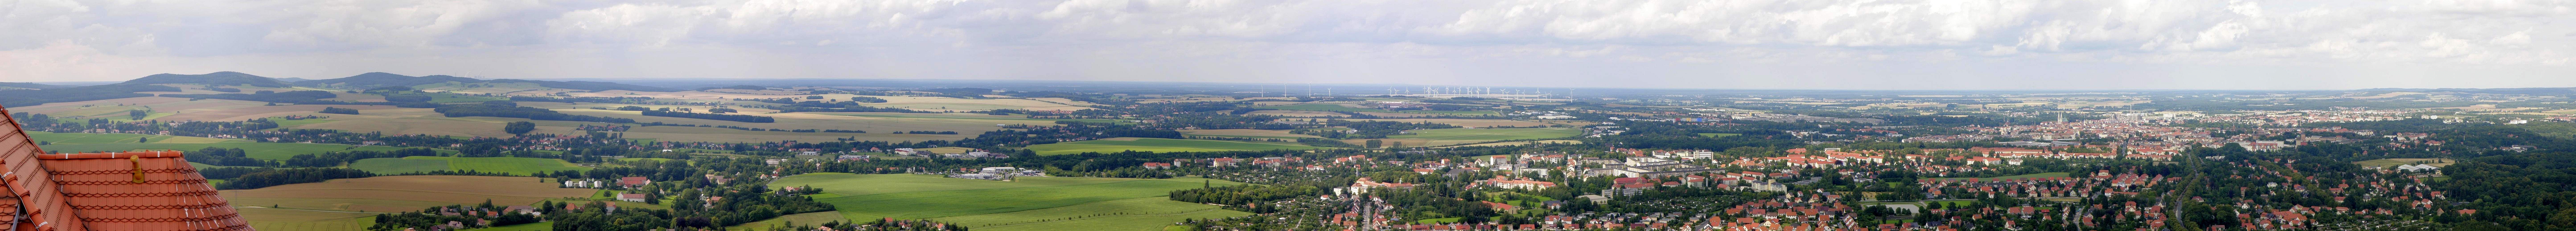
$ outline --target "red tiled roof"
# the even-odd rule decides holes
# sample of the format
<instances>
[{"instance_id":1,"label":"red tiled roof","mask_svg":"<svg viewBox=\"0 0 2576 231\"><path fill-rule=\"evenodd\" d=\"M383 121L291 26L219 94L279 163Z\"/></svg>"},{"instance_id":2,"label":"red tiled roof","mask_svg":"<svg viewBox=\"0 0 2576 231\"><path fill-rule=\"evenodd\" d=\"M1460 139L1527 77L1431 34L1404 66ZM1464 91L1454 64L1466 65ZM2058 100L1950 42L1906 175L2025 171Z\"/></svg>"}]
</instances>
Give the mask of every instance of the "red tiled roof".
<instances>
[{"instance_id":1,"label":"red tiled roof","mask_svg":"<svg viewBox=\"0 0 2576 231\"><path fill-rule=\"evenodd\" d=\"M12 118L0 118L0 146L0 170L6 170L0 181L11 192L0 196L0 218L31 217L14 225L16 230L53 230L60 231L115 230L151 231L172 230L252 230L235 211L177 151L61 154L44 154ZM18 214L22 205L26 214Z\"/></svg>"}]
</instances>

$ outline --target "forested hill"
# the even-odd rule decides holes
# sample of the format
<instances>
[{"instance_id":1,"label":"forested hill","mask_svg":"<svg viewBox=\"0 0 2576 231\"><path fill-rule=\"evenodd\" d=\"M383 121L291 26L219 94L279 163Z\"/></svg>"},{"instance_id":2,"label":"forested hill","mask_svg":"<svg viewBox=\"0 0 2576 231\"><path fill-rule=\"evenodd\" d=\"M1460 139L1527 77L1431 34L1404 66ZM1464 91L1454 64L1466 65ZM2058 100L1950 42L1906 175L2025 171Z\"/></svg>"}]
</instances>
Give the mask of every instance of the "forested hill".
<instances>
[{"instance_id":1,"label":"forested hill","mask_svg":"<svg viewBox=\"0 0 2576 231\"><path fill-rule=\"evenodd\" d=\"M351 88L366 88L392 86L410 86L451 82L471 83L483 81L478 79L441 75L419 76L411 76L380 72L371 72L340 78L304 81L294 83L300 85Z\"/></svg>"},{"instance_id":2,"label":"forested hill","mask_svg":"<svg viewBox=\"0 0 2576 231\"><path fill-rule=\"evenodd\" d=\"M0 89L18 88L29 89L45 89L67 87L65 86L31 83L5 82L0 82Z\"/></svg>"},{"instance_id":3,"label":"forested hill","mask_svg":"<svg viewBox=\"0 0 2576 231\"><path fill-rule=\"evenodd\" d=\"M542 87L598 91L605 90L653 91L658 92L680 91L680 89L665 88L605 82L575 81L554 81L507 79L484 80L444 75L412 76L380 72L371 72L347 77L331 79L301 81L294 84L308 86L344 88L369 88L395 86L412 86L452 82L463 83L532 83Z\"/></svg>"},{"instance_id":4,"label":"forested hill","mask_svg":"<svg viewBox=\"0 0 2576 231\"><path fill-rule=\"evenodd\" d=\"M205 74L190 75L178 74L156 74L119 83L121 85L172 84L205 84L211 86L221 86L244 85L260 87L291 87L289 83L265 77L236 72L225 71Z\"/></svg>"}]
</instances>

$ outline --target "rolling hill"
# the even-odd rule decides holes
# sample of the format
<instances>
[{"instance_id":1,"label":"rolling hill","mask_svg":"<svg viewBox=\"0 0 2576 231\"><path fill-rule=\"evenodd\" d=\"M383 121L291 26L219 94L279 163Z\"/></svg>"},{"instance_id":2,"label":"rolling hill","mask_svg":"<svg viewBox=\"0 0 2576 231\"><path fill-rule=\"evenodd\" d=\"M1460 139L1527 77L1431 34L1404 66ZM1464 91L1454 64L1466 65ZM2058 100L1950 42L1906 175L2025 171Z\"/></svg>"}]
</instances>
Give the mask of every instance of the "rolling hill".
<instances>
[{"instance_id":1,"label":"rolling hill","mask_svg":"<svg viewBox=\"0 0 2576 231\"><path fill-rule=\"evenodd\" d=\"M178 74L157 74L123 82L117 85L177 84L205 84L211 86L245 85L259 87L291 87L289 83L265 77L236 72L224 71L205 74L190 75Z\"/></svg>"},{"instance_id":2,"label":"rolling hill","mask_svg":"<svg viewBox=\"0 0 2576 231\"><path fill-rule=\"evenodd\" d=\"M664 92L681 91L677 89L604 82L578 81L556 81L505 79L485 80L444 75L412 76L380 72L370 72L347 77L331 79L300 81L293 84L308 86L362 89L391 86L413 86L453 82L460 83L532 83L542 87L598 91L603 90L618 90Z\"/></svg>"},{"instance_id":3,"label":"rolling hill","mask_svg":"<svg viewBox=\"0 0 2576 231\"><path fill-rule=\"evenodd\" d=\"M0 82L0 90L17 89L43 89L67 87L67 86L52 85L32 83L1 82Z\"/></svg>"}]
</instances>

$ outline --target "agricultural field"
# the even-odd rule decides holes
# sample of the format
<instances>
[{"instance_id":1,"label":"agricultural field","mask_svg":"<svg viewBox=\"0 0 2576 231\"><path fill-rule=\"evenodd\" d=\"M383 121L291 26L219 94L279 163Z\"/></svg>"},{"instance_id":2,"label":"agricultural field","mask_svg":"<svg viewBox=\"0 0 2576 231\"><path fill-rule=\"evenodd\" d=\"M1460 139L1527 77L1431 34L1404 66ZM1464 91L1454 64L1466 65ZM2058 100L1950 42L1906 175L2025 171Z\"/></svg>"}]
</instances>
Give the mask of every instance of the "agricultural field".
<instances>
[{"instance_id":1,"label":"agricultural field","mask_svg":"<svg viewBox=\"0 0 2576 231\"><path fill-rule=\"evenodd\" d=\"M1457 115L1468 116L1491 115L1496 115L1499 113L1492 111L1441 111L1419 110L1408 110L1404 111L1397 111L1401 113L1426 114Z\"/></svg>"},{"instance_id":2,"label":"agricultural field","mask_svg":"<svg viewBox=\"0 0 2576 231\"><path fill-rule=\"evenodd\" d=\"M1353 112L1393 112L1388 110L1348 107L1348 105L1328 103L1307 103L1303 104L1298 104L1279 106L1268 106L1254 107L1265 109L1317 111L1329 111L1340 112L1344 111Z\"/></svg>"},{"instance_id":3,"label":"agricultural field","mask_svg":"<svg viewBox=\"0 0 2576 231\"><path fill-rule=\"evenodd\" d=\"M833 211L826 211L824 212L818 212L794 214L786 215L771 219L746 223L729 227L729 230L771 230L775 227L784 227L788 225L814 225L837 221L843 221L843 223L850 223L851 219L844 218L839 212Z\"/></svg>"},{"instance_id":4,"label":"agricultural field","mask_svg":"<svg viewBox=\"0 0 2576 231\"><path fill-rule=\"evenodd\" d=\"M383 132L389 134L419 134L474 137L506 137L514 135L505 132L501 129L506 123L523 121L536 123L539 127L531 133L562 134L578 134L574 127L584 124L602 124L595 122L554 121L496 117L445 117L425 108L361 110L361 115L326 114L331 118L321 119L329 122L322 122L298 125L292 128L301 129L328 129L362 133L369 132Z\"/></svg>"},{"instance_id":5,"label":"agricultural field","mask_svg":"<svg viewBox=\"0 0 2576 231\"><path fill-rule=\"evenodd\" d=\"M1051 144L1033 145L1025 148L1035 151L1040 155L1054 155L1093 152L1107 153L1134 150L1135 151L1163 152L1198 151L1240 151L1290 149L1320 149L1324 147L1282 144L1230 141L1165 139L1159 138L1137 138L1127 137Z\"/></svg>"},{"instance_id":6,"label":"agricultural field","mask_svg":"<svg viewBox=\"0 0 2576 231\"><path fill-rule=\"evenodd\" d=\"M1466 127L1516 126L1520 127L1543 126L1560 125L1555 123L1532 121L1527 121L1496 119L1355 119L1363 121L1395 121L1419 123L1426 122L1447 124Z\"/></svg>"},{"instance_id":7,"label":"agricultural field","mask_svg":"<svg viewBox=\"0 0 2576 231\"><path fill-rule=\"evenodd\" d=\"M1581 141L1571 140L1541 140L1537 141L1523 141L1503 142L1476 144L1460 145L1440 147L1441 148L1466 147L1483 147L1506 146L1512 146L1529 145L1534 143L1539 144L1577 144L1582 143Z\"/></svg>"},{"instance_id":8,"label":"agricultural field","mask_svg":"<svg viewBox=\"0 0 2576 231\"><path fill-rule=\"evenodd\" d=\"M441 170L495 172L523 175L540 172L550 172L566 170L586 170L590 168L581 167L558 159L512 157L454 157L412 156L400 158L380 158L362 159L350 164L350 168L381 174L392 174Z\"/></svg>"},{"instance_id":9,"label":"agricultural field","mask_svg":"<svg viewBox=\"0 0 2576 231\"><path fill-rule=\"evenodd\" d=\"M1407 118L1422 117L1441 116L1443 115L1431 114L1403 113L1384 112L1352 112L1364 115L1376 116L1383 118Z\"/></svg>"},{"instance_id":10,"label":"agricultural field","mask_svg":"<svg viewBox=\"0 0 2576 231\"><path fill-rule=\"evenodd\" d=\"M1324 111L1279 110L1262 110L1260 111L1254 111L1244 114L1249 115L1265 115L1285 117L1346 117L1351 115L1336 112Z\"/></svg>"},{"instance_id":11,"label":"agricultural field","mask_svg":"<svg viewBox=\"0 0 2576 231\"><path fill-rule=\"evenodd\" d=\"M750 131L725 128L703 127L648 126L633 128L624 133L624 138L637 139L652 139L660 141L699 142L770 142L786 140L809 141L828 141L838 138L856 138L862 141L878 141L893 142L939 140L954 140L975 136L968 133L956 135L918 134L890 134L894 131L870 131L870 133L806 133L790 132Z\"/></svg>"},{"instance_id":12,"label":"agricultural field","mask_svg":"<svg viewBox=\"0 0 2576 231\"><path fill-rule=\"evenodd\" d=\"M954 112L1005 109L1034 110L1059 110L1070 111L1092 109L1087 107L1038 100L1013 98L1009 99L972 99L941 97L876 96L867 96L883 99L889 101L884 103L867 103L862 105L867 106L889 108L902 108L926 111L941 111ZM847 99L858 95L833 94L824 95L826 99Z\"/></svg>"},{"instance_id":13,"label":"agricultural field","mask_svg":"<svg viewBox=\"0 0 2576 231\"><path fill-rule=\"evenodd\" d=\"M1322 138L1318 136L1301 134L1292 134L1285 130L1232 129L1203 129L1201 130L1177 130L1187 136L1207 136L1224 137L1247 138L1295 139L1302 138Z\"/></svg>"},{"instance_id":14,"label":"agricultural field","mask_svg":"<svg viewBox=\"0 0 2576 231\"><path fill-rule=\"evenodd\" d=\"M295 155L354 150L383 151L399 150L404 148L381 146L363 146L332 144L294 143L268 143L239 140L192 137L128 134L66 133L36 132L28 132L35 140L46 142L41 147L48 151L69 152L94 152L148 150L170 150L193 151L209 147L226 148L238 148L257 151L248 153L248 157L259 159L276 160L284 160ZM149 143L136 143L137 139L150 137Z\"/></svg>"},{"instance_id":15,"label":"agricultural field","mask_svg":"<svg viewBox=\"0 0 2576 231\"><path fill-rule=\"evenodd\" d=\"M367 227L374 225L374 221L371 217L374 213L325 211L316 211L289 209L259 208L255 207L235 207L236 211L255 229L275 231L332 231L363 230ZM241 206L240 202L233 202L237 206Z\"/></svg>"},{"instance_id":16,"label":"agricultural field","mask_svg":"<svg viewBox=\"0 0 2576 231\"><path fill-rule=\"evenodd\" d=\"M137 97L133 98L57 103L34 106L11 108L13 112L26 112L61 117L84 119L99 118L115 120L132 120L127 111L133 110L148 110L154 112L145 119L169 121L238 121L269 117L291 115L332 115L317 113L321 109L327 107L370 109L385 109L394 107L369 105L284 105L270 106L265 102L214 99L192 100L185 98L159 97Z\"/></svg>"},{"instance_id":17,"label":"agricultural field","mask_svg":"<svg viewBox=\"0 0 2576 231\"><path fill-rule=\"evenodd\" d=\"M837 206L845 219L874 219L884 217L903 219L928 219L968 226L980 230L1152 230L1186 218L1216 218L1249 215L1241 212L1219 209L1215 206L1166 200L1163 196L1170 190L1200 187L1205 184L1224 185L1240 185L1236 182L1190 178L1173 179L1076 178L1022 177L1015 181L990 181L946 178L935 175L892 174L886 175L867 175L832 173L819 173L786 177L771 185L775 187L810 185L827 190L820 200Z\"/></svg>"},{"instance_id":18,"label":"agricultural field","mask_svg":"<svg viewBox=\"0 0 2576 231\"><path fill-rule=\"evenodd\" d=\"M1170 197L1149 197L1106 201L1069 206L1002 213L985 214L939 218L943 221L968 226L977 230L1154 230L1167 226L1173 221L1187 219L1213 219L1253 215L1252 213L1223 209L1208 205L1168 200ZM1041 219L1058 219L1063 221L1041 222L1027 222Z\"/></svg>"},{"instance_id":19,"label":"agricultural field","mask_svg":"<svg viewBox=\"0 0 2576 231\"><path fill-rule=\"evenodd\" d=\"M2365 167L2391 167L2405 165L2415 164L2419 162L2426 162L2425 164L2437 167L2445 167L2458 162L2454 160L2434 158L2397 158L2393 159L2378 159L2353 162L2354 164Z\"/></svg>"},{"instance_id":20,"label":"agricultural field","mask_svg":"<svg viewBox=\"0 0 2576 231\"><path fill-rule=\"evenodd\" d=\"M1449 129L1432 129L1412 130L1413 134L1389 136L1385 139L1357 139L1343 140L1343 142L1361 146L1368 140L1381 140L1390 146L1400 141L1404 146L1410 147L1454 145L1502 140L1542 139L1571 137L1580 133L1572 128L1518 128L1496 129L1461 128L1451 128Z\"/></svg>"},{"instance_id":21,"label":"agricultural field","mask_svg":"<svg viewBox=\"0 0 2576 231\"><path fill-rule=\"evenodd\" d=\"M481 203L488 199L496 204L509 205L524 205L550 198L585 197L595 193L595 189L557 188L557 183L532 177L467 176L384 176L364 178L331 180L326 182L282 185L256 189L219 191L219 195L242 211L246 220L260 230L358 230L342 227L364 227L373 220L358 219L373 213L364 211L409 211L431 206Z\"/></svg>"}]
</instances>

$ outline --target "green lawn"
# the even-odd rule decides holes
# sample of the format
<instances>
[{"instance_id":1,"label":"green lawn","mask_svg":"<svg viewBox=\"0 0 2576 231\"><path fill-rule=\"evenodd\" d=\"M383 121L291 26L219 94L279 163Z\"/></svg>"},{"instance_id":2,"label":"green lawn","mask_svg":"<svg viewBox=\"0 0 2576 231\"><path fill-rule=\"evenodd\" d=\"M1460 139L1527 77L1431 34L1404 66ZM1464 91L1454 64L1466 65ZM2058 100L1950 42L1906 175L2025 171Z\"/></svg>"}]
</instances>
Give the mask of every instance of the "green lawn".
<instances>
[{"instance_id":1,"label":"green lawn","mask_svg":"<svg viewBox=\"0 0 2576 231\"><path fill-rule=\"evenodd\" d=\"M824 212L816 212L786 215L771 219L747 223L729 227L728 230L771 230L772 227L783 227L787 225L809 226L822 224L834 221L850 221L841 216L838 212L826 211Z\"/></svg>"},{"instance_id":2,"label":"green lawn","mask_svg":"<svg viewBox=\"0 0 2576 231\"><path fill-rule=\"evenodd\" d=\"M820 201L835 205L846 218L868 218L889 217L899 219L921 219L996 213L1049 208L1123 199L1165 196L1172 190L1202 187L1195 182L1148 180L1137 180L1108 183L1062 186L914 192L875 194L822 199Z\"/></svg>"},{"instance_id":3,"label":"green lawn","mask_svg":"<svg viewBox=\"0 0 2576 231\"><path fill-rule=\"evenodd\" d=\"M539 172L550 172L566 170L589 170L558 159L510 157L453 157L413 156L400 158L379 158L363 159L351 164L349 167L376 173L402 173L423 171L446 170L508 173L516 175L526 175Z\"/></svg>"},{"instance_id":4,"label":"green lawn","mask_svg":"<svg viewBox=\"0 0 2576 231\"><path fill-rule=\"evenodd\" d=\"M337 120L318 119L289 120L271 117L270 121L279 124L280 129L296 128L298 126L336 121Z\"/></svg>"},{"instance_id":5,"label":"green lawn","mask_svg":"<svg viewBox=\"0 0 2576 231\"><path fill-rule=\"evenodd\" d=\"M896 118L922 118L945 119L969 119L992 120L1014 120L1037 121L1075 121L1089 123L1115 123L1124 122L1124 120L1112 119L1040 119L1000 117L985 114L963 113L834 113L825 112L813 114L839 115L846 116L873 117Z\"/></svg>"},{"instance_id":6,"label":"green lawn","mask_svg":"<svg viewBox=\"0 0 2576 231\"><path fill-rule=\"evenodd\" d=\"M1296 137L1274 136L1251 136L1229 135L1202 135L1184 134L1184 136L1191 137L1205 136L1206 137L1218 137L1239 138L1262 139L1269 139L1294 140L1299 139L1305 137Z\"/></svg>"},{"instance_id":7,"label":"green lawn","mask_svg":"<svg viewBox=\"0 0 2576 231\"><path fill-rule=\"evenodd\" d=\"M774 187L812 185L835 195L850 195L818 199L836 206L840 218L862 220L882 218L942 220L984 230L1064 230L1072 226L1076 230L1132 230L1157 228L1187 218L1216 218L1248 215L1241 212L1218 210L1213 206L1160 199L1173 190L1201 187L1208 182L1217 185L1238 185L1242 183L1193 178L1161 179L1021 177L1014 181L990 181L943 178L939 176L902 174L870 175L830 173L818 173L786 177L770 185ZM1039 223L1051 219L1061 221Z\"/></svg>"},{"instance_id":8,"label":"green lawn","mask_svg":"<svg viewBox=\"0 0 2576 231\"><path fill-rule=\"evenodd\" d=\"M1146 216L1187 214L1212 210L1220 210L1217 206L1169 200L1169 197L1148 197L1105 201L1060 207L1037 209L1009 212L936 218L935 220L972 227L989 227L1026 224L1049 219L1066 220L1119 216L1142 215ZM1052 226L1061 222L1046 224Z\"/></svg>"},{"instance_id":9,"label":"green lawn","mask_svg":"<svg viewBox=\"0 0 2576 231\"><path fill-rule=\"evenodd\" d=\"M1309 103L1305 104L1299 104L1276 106L1254 107L1265 109L1318 111L1355 112L1394 112L1392 111L1377 109L1355 108L1348 107L1338 104L1328 104Z\"/></svg>"},{"instance_id":10,"label":"green lawn","mask_svg":"<svg viewBox=\"0 0 2576 231\"><path fill-rule=\"evenodd\" d=\"M1041 155L1054 155L1093 152L1110 153L1130 150L1139 151L1163 152L1202 151L1234 151L1257 150L1298 149L1322 149L1323 147L1230 141L1166 139L1158 138L1141 138L1134 140L1094 140L1049 144L1034 145L1027 147Z\"/></svg>"},{"instance_id":11,"label":"green lawn","mask_svg":"<svg viewBox=\"0 0 2576 231\"><path fill-rule=\"evenodd\" d=\"M52 144L43 146L47 151L71 152L92 152L158 149L193 151L209 147L246 149L248 157L269 160L285 160L295 155L308 154L316 154L337 151L390 151L404 149L399 147L379 146L370 146L360 147L353 145L301 143L222 142L218 143L188 144L184 143L129 143L107 144Z\"/></svg>"},{"instance_id":12,"label":"green lawn","mask_svg":"<svg viewBox=\"0 0 2576 231\"><path fill-rule=\"evenodd\" d=\"M1448 129L1432 129L1412 130L1413 134L1397 135L1389 136L1390 139L1418 139L1441 140L1503 140L1542 139L1571 137L1579 133L1571 128L1515 128L1493 129L1463 128L1450 128Z\"/></svg>"},{"instance_id":13,"label":"green lawn","mask_svg":"<svg viewBox=\"0 0 2576 231\"><path fill-rule=\"evenodd\" d=\"M1740 136L1744 134L1734 133L1695 133L1698 135L1704 137L1716 138L1718 137Z\"/></svg>"},{"instance_id":14,"label":"green lawn","mask_svg":"<svg viewBox=\"0 0 2576 231\"><path fill-rule=\"evenodd\" d=\"M839 173L812 173L784 177L770 183L770 187L815 187L824 189L826 193L849 196L886 193L955 190L1058 186L1104 183L1133 180L1113 178L1076 178L1042 177L1019 178L1015 181L995 181L949 178L938 175L912 174L861 174Z\"/></svg>"},{"instance_id":15,"label":"green lawn","mask_svg":"<svg viewBox=\"0 0 2576 231\"><path fill-rule=\"evenodd\" d=\"M63 133L27 131L30 137L36 140L57 144L131 144L144 143L167 144L199 144L233 142L250 142L245 140L238 140L196 137L111 133L113 134L91 133Z\"/></svg>"},{"instance_id":16,"label":"green lawn","mask_svg":"<svg viewBox=\"0 0 2576 231\"><path fill-rule=\"evenodd\" d=\"M1177 226L1169 225L1187 219L1206 220L1255 215L1247 212L1219 209L1187 213L1167 215L1125 215L1096 217L1062 221L986 227L969 227L975 230L988 231L1041 231L1064 230L1154 230Z\"/></svg>"},{"instance_id":17,"label":"green lawn","mask_svg":"<svg viewBox=\"0 0 2576 231\"><path fill-rule=\"evenodd\" d=\"M2019 175L2000 177L1978 178L1937 178L1935 179L1950 180L1973 179L1978 179L1982 181L1986 181L2008 179L2044 178L2047 177L2067 177L2071 174L2063 172L2051 172L2047 173L2040 173Z\"/></svg>"},{"instance_id":18,"label":"green lawn","mask_svg":"<svg viewBox=\"0 0 2576 231\"><path fill-rule=\"evenodd\" d=\"M443 170L451 170L448 160L442 159L383 158L362 159L351 163L348 167L378 174L394 174Z\"/></svg>"}]
</instances>

